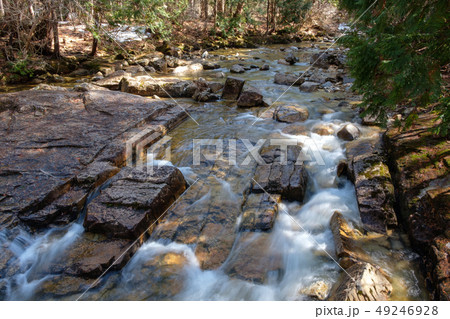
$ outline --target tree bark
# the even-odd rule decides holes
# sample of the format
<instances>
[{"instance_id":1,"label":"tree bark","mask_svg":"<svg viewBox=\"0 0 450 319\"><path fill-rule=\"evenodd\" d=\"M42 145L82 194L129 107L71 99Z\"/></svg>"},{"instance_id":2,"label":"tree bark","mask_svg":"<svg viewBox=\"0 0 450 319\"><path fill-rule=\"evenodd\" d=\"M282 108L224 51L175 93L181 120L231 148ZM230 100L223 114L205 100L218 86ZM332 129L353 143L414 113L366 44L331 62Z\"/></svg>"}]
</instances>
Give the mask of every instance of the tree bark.
<instances>
[{"instance_id":1,"label":"tree bark","mask_svg":"<svg viewBox=\"0 0 450 319\"><path fill-rule=\"evenodd\" d=\"M235 18L239 16L242 12L244 5L244 1L239 1L241 2L238 2L235 13L233 14L233 18Z\"/></svg>"},{"instance_id":2,"label":"tree bark","mask_svg":"<svg viewBox=\"0 0 450 319\"><path fill-rule=\"evenodd\" d=\"M53 31L53 54L55 58L60 58L60 49L59 40L58 21L56 11L54 7L52 7L51 10L52 27Z\"/></svg>"},{"instance_id":3,"label":"tree bark","mask_svg":"<svg viewBox=\"0 0 450 319\"><path fill-rule=\"evenodd\" d=\"M3 4L3 0L0 0L0 17L4 17L5 15L4 6Z\"/></svg>"}]
</instances>

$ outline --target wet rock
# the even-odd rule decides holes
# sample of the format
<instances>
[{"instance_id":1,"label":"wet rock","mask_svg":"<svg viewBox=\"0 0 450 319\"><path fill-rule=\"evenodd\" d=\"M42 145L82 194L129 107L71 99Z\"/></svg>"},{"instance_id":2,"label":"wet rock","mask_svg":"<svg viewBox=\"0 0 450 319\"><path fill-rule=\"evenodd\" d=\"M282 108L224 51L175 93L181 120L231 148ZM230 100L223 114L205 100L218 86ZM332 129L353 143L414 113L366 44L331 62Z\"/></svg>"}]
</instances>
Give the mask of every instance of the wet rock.
<instances>
[{"instance_id":1,"label":"wet rock","mask_svg":"<svg viewBox=\"0 0 450 319\"><path fill-rule=\"evenodd\" d=\"M293 74L287 73L276 73L274 79L274 83L283 85L287 85L300 86L304 81L304 79L297 76Z\"/></svg>"},{"instance_id":2,"label":"wet rock","mask_svg":"<svg viewBox=\"0 0 450 319\"><path fill-rule=\"evenodd\" d=\"M237 100L239 97L241 93L245 83L245 80L239 78L233 77L227 77L224 88L222 94L222 99L231 100Z\"/></svg>"},{"instance_id":3,"label":"wet rock","mask_svg":"<svg viewBox=\"0 0 450 319\"><path fill-rule=\"evenodd\" d=\"M306 81L300 85L300 90L304 92L313 92L317 90L319 88L320 84L321 83Z\"/></svg>"},{"instance_id":4,"label":"wet rock","mask_svg":"<svg viewBox=\"0 0 450 319\"><path fill-rule=\"evenodd\" d=\"M40 285L36 289L35 294L39 296L38 300L66 300L71 301L75 300L93 284L93 279L87 279L78 277L63 275L56 275L46 280Z\"/></svg>"},{"instance_id":5,"label":"wet rock","mask_svg":"<svg viewBox=\"0 0 450 319\"><path fill-rule=\"evenodd\" d=\"M335 131L334 130L333 126L330 124L320 124L315 126L314 126L312 130L313 133L323 136L329 135L333 135Z\"/></svg>"},{"instance_id":6,"label":"wet rock","mask_svg":"<svg viewBox=\"0 0 450 319\"><path fill-rule=\"evenodd\" d=\"M280 59L276 62L279 64L285 65L289 65L291 64L284 59Z\"/></svg>"},{"instance_id":7,"label":"wet rock","mask_svg":"<svg viewBox=\"0 0 450 319\"><path fill-rule=\"evenodd\" d=\"M337 136L342 139L346 141L350 141L354 140L359 137L360 133L360 131L355 125L351 124L347 124L337 132Z\"/></svg>"},{"instance_id":8,"label":"wet rock","mask_svg":"<svg viewBox=\"0 0 450 319\"><path fill-rule=\"evenodd\" d=\"M270 196L265 193L262 194L250 194L247 199L245 205L243 209L242 217L242 221L240 225L240 231L270 231L273 226L278 213L278 204L281 200L281 196L275 194Z\"/></svg>"},{"instance_id":9,"label":"wet rock","mask_svg":"<svg viewBox=\"0 0 450 319\"><path fill-rule=\"evenodd\" d=\"M349 174L354 182L361 219L365 228L371 231L382 233L386 233L387 229L397 226L397 219L393 208L394 200L394 188L392 182L391 175L384 156L383 145L381 135L377 135L370 138L358 139L347 143L346 147L346 151L348 162L348 168Z\"/></svg>"},{"instance_id":10,"label":"wet rock","mask_svg":"<svg viewBox=\"0 0 450 319\"><path fill-rule=\"evenodd\" d=\"M331 66L334 66L338 68L343 68L345 62L343 56L339 56L338 54L329 52L322 52L311 55L310 64L320 68L327 69Z\"/></svg>"},{"instance_id":11,"label":"wet rock","mask_svg":"<svg viewBox=\"0 0 450 319\"><path fill-rule=\"evenodd\" d=\"M262 71L266 71L270 69L270 68L269 64L263 64L259 69Z\"/></svg>"},{"instance_id":12,"label":"wet rock","mask_svg":"<svg viewBox=\"0 0 450 319\"><path fill-rule=\"evenodd\" d=\"M53 273L61 273L65 275L88 278L98 278L109 266L113 270L119 270L125 266L137 249L139 245L132 246L132 240L118 239L109 239L104 237L98 236L97 237L92 234L83 234L80 238L76 240L64 254L54 262L49 265L49 270ZM130 246L132 248L127 250Z\"/></svg>"},{"instance_id":13,"label":"wet rock","mask_svg":"<svg viewBox=\"0 0 450 319\"><path fill-rule=\"evenodd\" d=\"M358 241L362 239L362 234L355 229L351 228L339 211L334 212L330 221L330 227L332 232L335 245L336 256L338 257L339 263L344 269L348 268L359 261L366 260L368 259L362 248L360 243Z\"/></svg>"},{"instance_id":14,"label":"wet rock","mask_svg":"<svg viewBox=\"0 0 450 319\"><path fill-rule=\"evenodd\" d=\"M127 238L135 239L161 216L165 211L185 189L186 183L182 174L177 168L169 166L162 166L164 167L154 168L152 172L146 172L142 169L125 167L113 178L111 183L107 188L102 190L99 196L94 199L87 207L87 211L84 223L86 230L93 232L107 234L114 237Z\"/></svg>"},{"instance_id":15,"label":"wet rock","mask_svg":"<svg viewBox=\"0 0 450 319\"><path fill-rule=\"evenodd\" d=\"M285 61L291 65L293 65L300 60L291 52L289 53L285 56Z\"/></svg>"},{"instance_id":16,"label":"wet rock","mask_svg":"<svg viewBox=\"0 0 450 319\"><path fill-rule=\"evenodd\" d=\"M295 122L302 122L307 120L309 116L309 112L308 112L307 108L296 105L280 105L276 110L274 114L274 119L275 119L280 122L292 123Z\"/></svg>"},{"instance_id":17,"label":"wet rock","mask_svg":"<svg viewBox=\"0 0 450 319\"><path fill-rule=\"evenodd\" d=\"M194 63L192 64L181 66L176 67L173 71L173 73L179 75L183 75L194 74L199 72L203 70L203 65L199 63Z\"/></svg>"},{"instance_id":18,"label":"wet rock","mask_svg":"<svg viewBox=\"0 0 450 319\"><path fill-rule=\"evenodd\" d=\"M263 148L261 152L261 156L265 163L257 166L252 187L253 193L263 193L267 192L271 194L280 194L283 199L294 201L302 201L305 193L307 181L307 173L303 163L297 163L301 150L301 146L291 146L287 148L287 154L283 153L278 146L271 146Z\"/></svg>"},{"instance_id":19,"label":"wet rock","mask_svg":"<svg viewBox=\"0 0 450 319\"><path fill-rule=\"evenodd\" d=\"M236 245L234 252L235 252L224 266L224 270L229 276L259 284L266 283L269 278L279 278L283 271L282 256L271 244L270 234L266 233L253 233L244 233Z\"/></svg>"},{"instance_id":20,"label":"wet rock","mask_svg":"<svg viewBox=\"0 0 450 319\"><path fill-rule=\"evenodd\" d=\"M233 65L230 69L230 72L233 73L244 73L245 71L244 67L242 65L237 64Z\"/></svg>"},{"instance_id":21,"label":"wet rock","mask_svg":"<svg viewBox=\"0 0 450 319\"><path fill-rule=\"evenodd\" d=\"M310 286L304 288L299 291L300 294L305 295L313 300L322 300L320 301L326 300L328 296L331 289L330 285L324 281L320 280L311 284Z\"/></svg>"},{"instance_id":22,"label":"wet rock","mask_svg":"<svg viewBox=\"0 0 450 319\"><path fill-rule=\"evenodd\" d=\"M382 272L369 263L357 263L347 269L347 274L342 274L342 278L338 281L330 298L330 300L337 301L387 301L392 291L392 285L382 273Z\"/></svg>"},{"instance_id":23,"label":"wet rock","mask_svg":"<svg viewBox=\"0 0 450 319\"><path fill-rule=\"evenodd\" d=\"M219 64L208 61L202 61L202 65L204 70L208 70L219 69L221 66Z\"/></svg>"},{"instance_id":24,"label":"wet rock","mask_svg":"<svg viewBox=\"0 0 450 319\"><path fill-rule=\"evenodd\" d=\"M252 107L264 105L263 96L259 90L253 87L248 87L242 91L237 102L237 106L240 107Z\"/></svg>"},{"instance_id":25,"label":"wet rock","mask_svg":"<svg viewBox=\"0 0 450 319\"><path fill-rule=\"evenodd\" d=\"M23 220L39 227L46 227L48 222L61 224L72 221L79 213L86 194L99 182L117 172L117 167L123 165L126 158L126 142L138 133L151 127L157 128L161 134L178 124L186 115L177 106L160 102L154 102L142 97L107 90L82 92L62 91L32 90L0 95L0 195L1 200L0 211L0 228L11 227ZM88 169L90 178L81 178ZM107 162L110 164L96 166L98 162Z\"/></svg>"},{"instance_id":26,"label":"wet rock","mask_svg":"<svg viewBox=\"0 0 450 319\"><path fill-rule=\"evenodd\" d=\"M156 95L160 97L192 97L198 86L192 81L182 81L178 79L172 78L157 79L147 76L138 76L136 77L129 77L123 78L118 88L123 92L145 96L151 96Z\"/></svg>"},{"instance_id":27,"label":"wet rock","mask_svg":"<svg viewBox=\"0 0 450 319\"><path fill-rule=\"evenodd\" d=\"M195 82L195 83L197 87L195 92L192 97L194 100L202 102L215 101L216 101L221 97L217 94L215 94L223 88L223 84L216 82L212 82L208 83L202 79Z\"/></svg>"},{"instance_id":28,"label":"wet rock","mask_svg":"<svg viewBox=\"0 0 450 319\"><path fill-rule=\"evenodd\" d=\"M148 73L155 73L156 71L157 70L153 67L149 66L145 66L144 68L147 74Z\"/></svg>"},{"instance_id":29,"label":"wet rock","mask_svg":"<svg viewBox=\"0 0 450 319\"><path fill-rule=\"evenodd\" d=\"M131 280L124 279L118 282L112 291L105 296L107 300L154 300L158 301L165 300L173 300L176 295L182 291L185 278L185 274L182 269L188 262L186 257L183 253L169 252L156 255L141 264L137 267L133 267L128 273ZM124 298L124 290L129 292Z\"/></svg>"},{"instance_id":30,"label":"wet rock","mask_svg":"<svg viewBox=\"0 0 450 319\"><path fill-rule=\"evenodd\" d=\"M291 124L282 129L282 133L292 135L303 135L308 136L309 134L309 130L303 125L295 124Z\"/></svg>"}]
</instances>

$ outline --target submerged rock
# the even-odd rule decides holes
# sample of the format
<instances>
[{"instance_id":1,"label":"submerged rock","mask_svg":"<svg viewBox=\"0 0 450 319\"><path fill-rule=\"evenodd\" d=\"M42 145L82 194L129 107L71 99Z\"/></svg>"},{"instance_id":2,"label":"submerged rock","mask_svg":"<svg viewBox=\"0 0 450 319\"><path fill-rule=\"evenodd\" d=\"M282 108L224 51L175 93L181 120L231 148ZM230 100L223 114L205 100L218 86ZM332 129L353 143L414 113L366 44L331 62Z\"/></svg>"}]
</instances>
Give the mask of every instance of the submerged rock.
<instances>
[{"instance_id":1,"label":"submerged rock","mask_svg":"<svg viewBox=\"0 0 450 319\"><path fill-rule=\"evenodd\" d=\"M309 116L309 113L307 108L296 105L280 105L276 110L274 114L274 119L275 119L280 122L292 123L295 122L302 122L307 120Z\"/></svg>"},{"instance_id":2,"label":"submerged rock","mask_svg":"<svg viewBox=\"0 0 450 319\"><path fill-rule=\"evenodd\" d=\"M236 243L235 252L224 266L224 270L229 276L259 284L266 283L269 278L279 278L283 271L282 255L271 244L271 239L268 233L250 233L252 232L242 234L239 241Z\"/></svg>"},{"instance_id":3,"label":"submerged rock","mask_svg":"<svg viewBox=\"0 0 450 319\"><path fill-rule=\"evenodd\" d=\"M305 80L296 75L288 73L276 73L274 79L274 83L283 85L287 85L300 86Z\"/></svg>"},{"instance_id":4,"label":"submerged rock","mask_svg":"<svg viewBox=\"0 0 450 319\"><path fill-rule=\"evenodd\" d=\"M280 203L281 199L280 195L273 194L269 196L268 194L265 193L261 194L250 194L246 200L245 205L243 208L242 217L242 221L240 225L240 231L270 231L273 226L278 213L278 203Z\"/></svg>"},{"instance_id":5,"label":"submerged rock","mask_svg":"<svg viewBox=\"0 0 450 319\"><path fill-rule=\"evenodd\" d=\"M242 65L237 64L233 65L230 69L230 72L233 73L243 73L245 72L245 68Z\"/></svg>"}]
</instances>

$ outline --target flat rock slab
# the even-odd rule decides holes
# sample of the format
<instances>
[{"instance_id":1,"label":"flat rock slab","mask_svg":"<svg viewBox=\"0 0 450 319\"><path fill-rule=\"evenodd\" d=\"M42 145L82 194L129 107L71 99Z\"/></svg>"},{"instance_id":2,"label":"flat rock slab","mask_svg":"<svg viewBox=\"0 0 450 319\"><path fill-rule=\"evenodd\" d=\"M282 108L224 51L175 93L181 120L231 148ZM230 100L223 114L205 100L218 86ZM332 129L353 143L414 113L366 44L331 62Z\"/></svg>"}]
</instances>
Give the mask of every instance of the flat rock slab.
<instances>
[{"instance_id":1,"label":"flat rock slab","mask_svg":"<svg viewBox=\"0 0 450 319\"><path fill-rule=\"evenodd\" d=\"M257 166L252 187L252 192L257 193L281 194L281 198L294 201L302 201L305 194L307 179L307 173L303 163L297 163L301 150L301 146L289 146L287 150L287 154L284 156L278 146L271 146L263 148L261 152L261 156L265 163ZM283 156L287 158L282 158Z\"/></svg>"},{"instance_id":2,"label":"flat rock slab","mask_svg":"<svg viewBox=\"0 0 450 319\"><path fill-rule=\"evenodd\" d=\"M123 92L145 96L152 96L156 95L160 97L171 97L175 98L184 97L192 97L198 86L192 81L184 81L174 78L168 78L160 79L147 76L138 76L134 77L125 77L120 81L119 90Z\"/></svg>"},{"instance_id":3,"label":"flat rock slab","mask_svg":"<svg viewBox=\"0 0 450 319\"><path fill-rule=\"evenodd\" d=\"M296 105L280 105L276 110L274 114L274 119L281 122L291 123L298 122L302 122L307 120L309 116L309 112L307 108Z\"/></svg>"},{"instance_id":4,"label":"flat rock slab","mask_svg":"<svg viewBox=\"0 0 450 319\"><path fill-rule=\"evenodd\" d=\"M126 142L140 132L147 129L164 135L167 130L179 124L186 116L182 109L175 105L159 101L153 102L145 98L120 92L103 91L74 92L55 90L32 90L0 95L0 228L15 226L21 220L31 226L44 227L55 221L63 223L75 219L86 195L93 187L97 186L116 173L126 158Z\"/></svg>"},{"instance_id":5,"label":"flat rock slab","mask_svg":"<svg viewBox=\"0 0 450 319\"><path fill-rule=\"evenodd\" d=\"M387 164L387 160L384 155L382 139L381 135L376 134L374 137L355 140L348 143L346 152L348 161L348 171L355 184L356 194L361 217L364 227L368 230L386 234L388 227L396 227L397 221L393 206L395 198L391 175Z\"/></svg>"},{"instance_id":6,"label":"flat rock slab","mask_svg":"<svg viewBox=\"0 0 450 319\"><path fill-rule=\"evenodd\" d=\"M269 195L264 193L262 194L249 194L243 208L242 219L240 226L240 231L270 231L273 227L276 218L278 214L278 204L281 200L281 195Z\"/></svg>"},{"instance_id":7,"label":"flat rock slab","mask_svg":"<svg viewBox=\"0 0 450 319\"><path fill-rule=\"evenodd\" d=\"M242 234L239 240L236 244L233 253L230 258L224 266L224 270L229 276L259 284L263 284L270 278L280 278L284 268L283 265L282 254L278 252L272 247L270 233L256 233L248 232Z\"/></svg>"},{"instance_id":8,"label":"flat rock slab","mask_svg":"<svg viewBox=\"0 0 450 319\"><path fill-rule=\"evenodd\" d=\"M139 168L126 167L122 169L120 173L113 177L108 187L102 190L100 194L87 206L87 212L84 223L84 227L89 231L103 234L116 238L127 238L134 239L141 235L150 225L156 221L185 189L186 183L182 174L177 168L170 166L163 166L158 168L156 167L150 171Z\"/></svg>"}]
</instances>

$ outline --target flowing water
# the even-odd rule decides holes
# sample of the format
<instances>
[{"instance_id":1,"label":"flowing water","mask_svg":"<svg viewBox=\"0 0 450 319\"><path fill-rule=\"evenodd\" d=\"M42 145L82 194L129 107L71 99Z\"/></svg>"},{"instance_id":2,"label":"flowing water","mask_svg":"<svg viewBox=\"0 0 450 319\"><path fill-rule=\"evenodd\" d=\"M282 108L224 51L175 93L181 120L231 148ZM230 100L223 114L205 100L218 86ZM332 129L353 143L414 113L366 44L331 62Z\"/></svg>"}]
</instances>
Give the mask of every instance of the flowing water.
<instances>
[{"instance_id":1,"label":"flowing water","mask_svg":"<svg viewBox=\"0 0 450 319\"><path fill-rule=\"evenodd\" d=\"M307 300L307 289L317 282L330 288L342 271L334 261L334 244L329 224L333 211L340 211L353 226L361 225L353 184L344 177L338 179L336 172L338 162L345 157L345 142L333 135L323 136L310 132L314 126L328 123L336 129L346 123L357 122L356 112L350 107L337 107L347 93L302 93L294 86L279 99L279 103L294 103L308 107L310 118L302 123L308 135L289 135L281 132L288 125L274 121L269 116L258 118L265 108L239 109L227 102L197 103L190 112L199 125L188 119L169 134L171 149L170 163L180 168L189 184L195 183L168 213L167 219L174 218L181 208L188 212L175 221L181 225L194 228L206 218L208 207L215 205L226 212L239 211L252 179L256 162L243 163L249 154L243 140L247 140L254 144L259 140L281 138L296 141L303 146L304 156L311 158L305 162L309 178L306 195L303 203L282 201L273 230L268 233L238 233L240 216L236 215L235 224L229 232L235 234L233 247L222 266L213 270L203 270L195 252L197 245L186 240L169 240L153 235L144 243L121 271L110 272L82 298L84 299L137 300L144 299L195 300ZM3 231L0 235L0 244L9 248L17 259L9 268L15 268L15 275L1 279L8 299L40 299L38 286L53 276L50 271L46 276L39 276L54 259L63 252L83 233L82 220L66 227L32 235L23 230ZM422 300L426 298L417 267L417 255L410 248L405 235L395 231L389 239L372 235L373 239L365 248L374 262L383 268L390 277L394 287L392 299L403 300ZM275 71L294 72L307 70L311 50L297 54L302 62L290 67L279 64L275 61L283 56L277 45L265 48L246 50L229 50L215 53L243 59L261 65L261 59L270 65L270 71L251 70L239 76L261 90L267 101L275 101L288 87L272 83ZM229 274L227 266L242 257L242 252L251 245L257 245L258 258L247 257L249 262L257 262L263 258L269 267L276 263L281 264L280 271L269 272L262 283L251 282ZM205 160L199 165L193 165L193 139L223 139L226 154L231 153L227 145L236 141L237 159L231 166L225 158L214 162ZM216 72L227 72L227 68L237 61L220 61L223 69L205 72L200 75L208 80L216 80ZM378 133L373 129L360 127L363 137ZM76 300L79 294L66 297Z\"/></svg>"}]
</instances>

